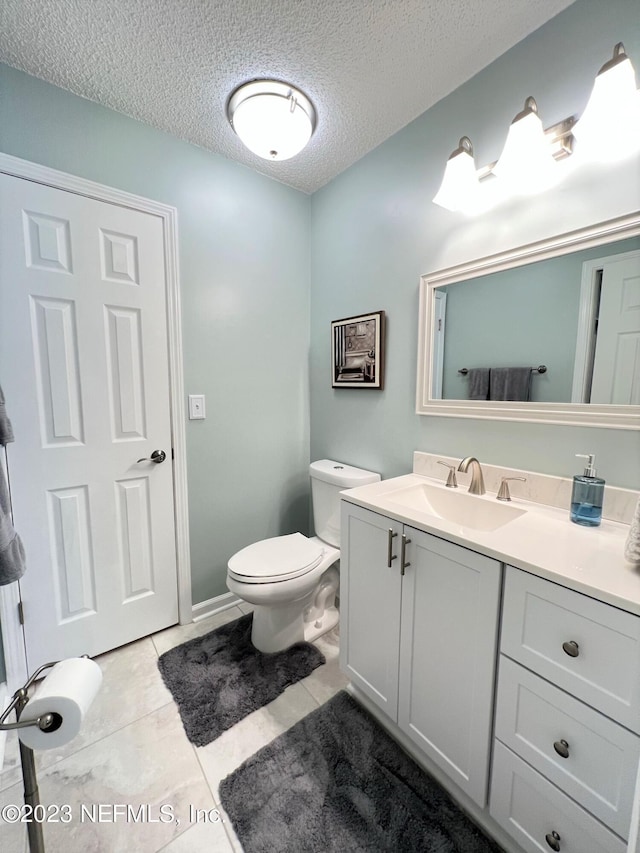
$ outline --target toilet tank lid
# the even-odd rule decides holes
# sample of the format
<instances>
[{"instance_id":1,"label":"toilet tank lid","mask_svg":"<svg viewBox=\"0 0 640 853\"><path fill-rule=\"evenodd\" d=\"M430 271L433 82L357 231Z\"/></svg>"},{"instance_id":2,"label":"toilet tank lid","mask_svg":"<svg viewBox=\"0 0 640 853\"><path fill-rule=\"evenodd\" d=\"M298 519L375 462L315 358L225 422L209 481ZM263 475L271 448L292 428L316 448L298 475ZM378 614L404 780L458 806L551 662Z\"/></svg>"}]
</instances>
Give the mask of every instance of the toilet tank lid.
<instances>
[{"instance_id":1,"label":"toilet tank lid","mask_svg":"<svg viewBox=\"0 0 640 853\"><path fill-rule=\"evenodd\" d=\"M331 460L323 459L310 464L310 476L325 482L338 486L343 489L353 488L375 482L381 479L379 474Z\"/></svg>"}]
</instances>

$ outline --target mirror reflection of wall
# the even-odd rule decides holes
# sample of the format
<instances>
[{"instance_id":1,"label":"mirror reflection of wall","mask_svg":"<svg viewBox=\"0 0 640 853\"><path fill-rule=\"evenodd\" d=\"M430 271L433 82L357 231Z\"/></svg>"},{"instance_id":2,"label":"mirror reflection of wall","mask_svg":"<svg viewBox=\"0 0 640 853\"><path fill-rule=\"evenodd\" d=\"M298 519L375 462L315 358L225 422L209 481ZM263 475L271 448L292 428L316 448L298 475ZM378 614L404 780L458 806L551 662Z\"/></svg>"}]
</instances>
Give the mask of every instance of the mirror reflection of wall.
<instances>
[{"instance_id":1,"label":"mirror reflection of wall","mask_svg":"<svg viewBox=\"0 0 640 853\"><path fill-rule=\"evenodd\" d=\"M631 375L632 351L640 357L640 254L634 256L625 296L638 327L635 334L627 329L622 345L613 328L618 320L598 320L598 311L609 292L597 282L592 292L593 310L591 319L586 320L588 313L580 312L582 278L584 269L597 278L598 272L589 261L640 250L640 237L626 239L436 288L446 294L446 316L435 318L434 339L434 363L438 365L437 350L441 349L442 397L435 394L441 376L434 376L434 399L468 400L468 379L458 372L461 368L547 365L547 373L532 375L531 402L610 402L638 404L638 399L605 400L601 397L617 382L623 396L640 393L638 369ZM581 333L585 362L581 368L579 382L573 383L580 316L588 326ZM599 378L592 375L596 358L600 365ZM617 292L610 301L621 302Z\"/></svg>"}]
</instances>

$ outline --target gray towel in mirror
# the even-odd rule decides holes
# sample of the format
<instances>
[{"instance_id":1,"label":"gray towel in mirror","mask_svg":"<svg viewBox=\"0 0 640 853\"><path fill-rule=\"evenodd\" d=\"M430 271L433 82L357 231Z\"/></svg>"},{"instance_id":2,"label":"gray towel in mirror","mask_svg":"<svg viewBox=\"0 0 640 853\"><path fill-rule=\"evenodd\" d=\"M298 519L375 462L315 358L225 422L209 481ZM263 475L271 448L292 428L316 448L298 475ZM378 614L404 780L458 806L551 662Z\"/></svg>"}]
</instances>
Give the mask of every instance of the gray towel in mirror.
<instances>
[{"instance_id":1,"label":"gray towel in mirror","mask_svg":"<svg viewBox=\"0 0 640 853\"><path fill-rule=\"evenodd\" d=\"M506 367L502 368L491 368L489 382L489 400L514 401L525 402L530 400L530 395L532 371L530 367Z\"/></svg>"},{"instance_id":2,"label":"gray towel in mirror","mask_svg":"<svg viewBox=\"0 0 640 853\"><path fill-rule=\"evenodd\" d=\"M479 367L481 368L470 368L467 375L468 381L468 396L470 400L487 400L489 393L489 386L490 372L489 368Z\"/></svg>"}]
</instances>

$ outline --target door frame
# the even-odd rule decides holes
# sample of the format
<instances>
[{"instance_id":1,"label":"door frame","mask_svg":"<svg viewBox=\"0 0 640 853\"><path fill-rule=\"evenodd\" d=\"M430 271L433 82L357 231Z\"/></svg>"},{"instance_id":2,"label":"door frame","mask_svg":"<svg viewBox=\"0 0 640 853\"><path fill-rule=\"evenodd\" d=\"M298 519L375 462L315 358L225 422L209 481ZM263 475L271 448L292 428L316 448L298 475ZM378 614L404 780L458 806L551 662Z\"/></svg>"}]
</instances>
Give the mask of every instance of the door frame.
<instances>
[{"instance_id":1,"label":"door frame","mask_svg":"<svg viewBox=\"0 0 640 853\"><path fill-rule=\"evenodd\" d=\"M178 215L175 207L0 152L0 173L24 179L89 198L157 216L163 222L165 283L167 300L167 315L170 415L173 455L173 479L178 605L179 624L187 624L193 621L189 536L186 445L180 286L178 250ZM0 614L9 690L16 689L26 676L26 661L23 638L15 636L15 631L7 631L15 620L15 610L18 602L16 583L0 588Z\"/></svg>"}]
</instances>

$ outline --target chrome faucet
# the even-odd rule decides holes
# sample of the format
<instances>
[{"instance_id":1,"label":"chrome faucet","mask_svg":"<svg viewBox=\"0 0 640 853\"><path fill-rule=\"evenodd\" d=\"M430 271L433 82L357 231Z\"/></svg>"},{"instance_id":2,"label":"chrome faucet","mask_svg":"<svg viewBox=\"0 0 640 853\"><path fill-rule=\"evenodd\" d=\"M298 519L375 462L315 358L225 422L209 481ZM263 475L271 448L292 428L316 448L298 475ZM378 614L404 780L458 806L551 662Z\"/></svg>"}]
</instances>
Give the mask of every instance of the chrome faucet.
<instances>
[{"instance_id":1,"label":"chrome faucet","mask_svg":"<svg viewBox=\"0 0 640 853\"><path fill-rule=\"evenodd\" d=\"M464 458L460 463L457 470L465 474L471 464L472 468L472 475L469 487L468 492L475 495L481 495L485 494L485 488L482 470L479 461L474 457L470 456Z\"/></svg>"}]
</instances>

